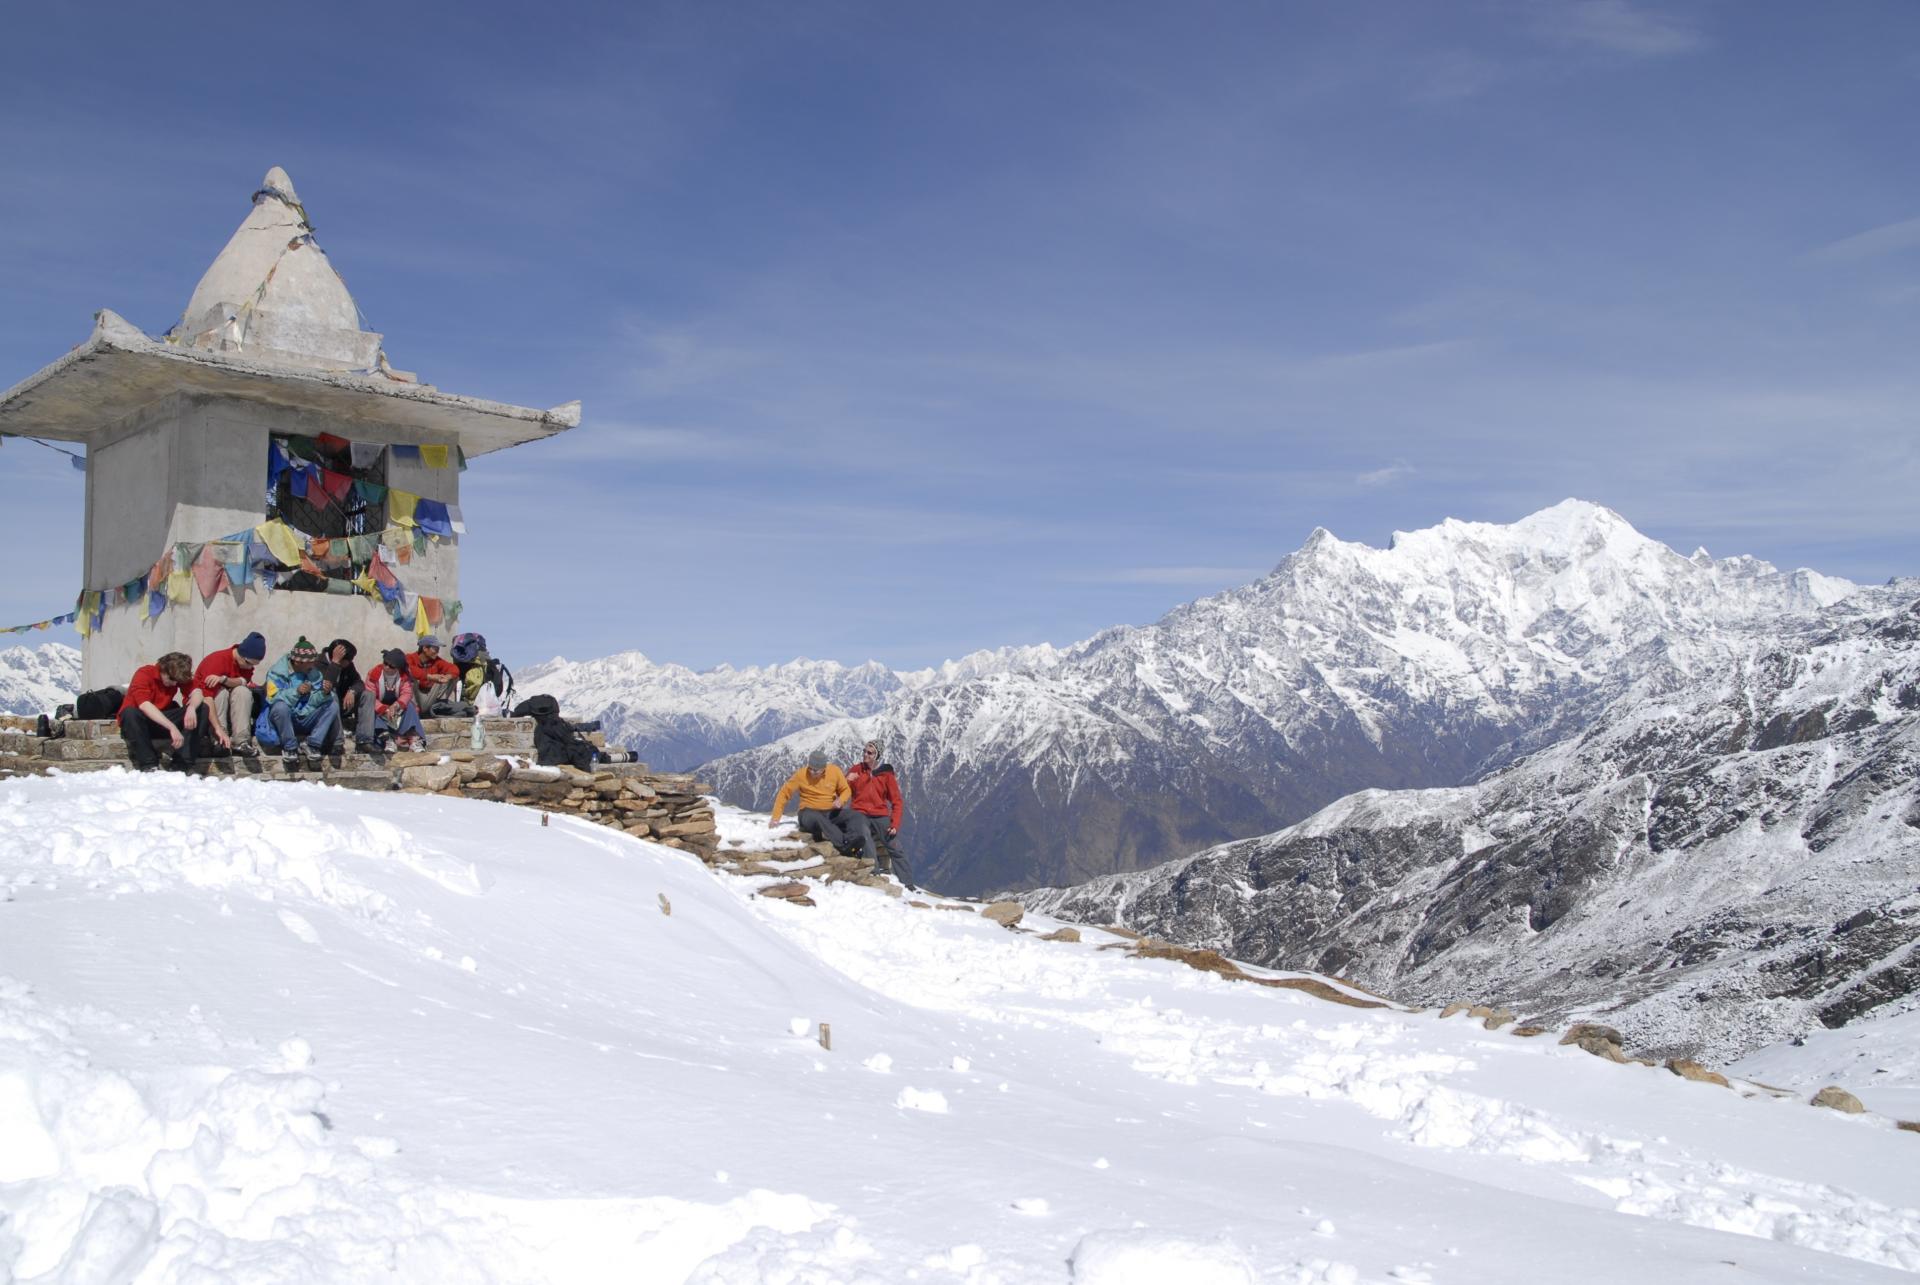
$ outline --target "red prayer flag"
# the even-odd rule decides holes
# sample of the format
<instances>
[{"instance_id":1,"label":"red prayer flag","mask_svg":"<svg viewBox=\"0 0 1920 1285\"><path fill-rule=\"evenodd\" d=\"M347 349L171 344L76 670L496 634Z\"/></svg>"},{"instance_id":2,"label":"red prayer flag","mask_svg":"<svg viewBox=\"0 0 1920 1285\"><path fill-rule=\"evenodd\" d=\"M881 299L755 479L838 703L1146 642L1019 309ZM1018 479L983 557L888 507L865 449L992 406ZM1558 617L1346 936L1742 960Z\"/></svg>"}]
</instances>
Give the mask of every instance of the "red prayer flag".
<instances>
[{"instance_id":1,"label":"red prayer flag","mask_svg":"<svg viewBox=\"0 0 1920 1285\"><path fill-rule=\"evenodd\" d=\"M320 468L320 485L330 501L336 504L341 503L353 484L353 478L348 474L339 473L325 468Z\"/></svg>"}]
</instances>

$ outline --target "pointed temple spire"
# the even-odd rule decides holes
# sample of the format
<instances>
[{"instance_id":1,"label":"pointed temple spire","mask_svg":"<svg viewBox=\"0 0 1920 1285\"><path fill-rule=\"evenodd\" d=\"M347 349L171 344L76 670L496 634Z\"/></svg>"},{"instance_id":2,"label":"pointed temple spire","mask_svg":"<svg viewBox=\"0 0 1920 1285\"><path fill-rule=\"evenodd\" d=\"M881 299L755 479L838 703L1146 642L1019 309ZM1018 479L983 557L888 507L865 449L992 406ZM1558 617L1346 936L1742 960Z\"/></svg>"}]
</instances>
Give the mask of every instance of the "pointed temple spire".
<instances>
[{"instance_id":1,"label":"pointed temple spire","mask_svg":"<svg viewBox=\"0 0 1920 1285\"><path fill-rule=\"evenodd\" d=\"M372 371L384 365L380 335L360 329L358 310L345 284L315 240L307 213L287 173L277 166L269 170L252 198L253 208L199 281L173 336L178 344L232 354L265 363L342 371Z\"/></svg>"}]
</instances>

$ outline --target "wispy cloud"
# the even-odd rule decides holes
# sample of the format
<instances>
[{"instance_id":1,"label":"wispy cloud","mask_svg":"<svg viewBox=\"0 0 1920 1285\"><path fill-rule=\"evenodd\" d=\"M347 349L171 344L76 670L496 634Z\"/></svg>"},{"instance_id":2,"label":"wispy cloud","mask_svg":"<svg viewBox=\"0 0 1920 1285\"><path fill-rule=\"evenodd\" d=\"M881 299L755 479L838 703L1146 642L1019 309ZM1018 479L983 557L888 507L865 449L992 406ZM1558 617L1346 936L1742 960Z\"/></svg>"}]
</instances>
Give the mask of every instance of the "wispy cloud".
<instances>
[{"instance_id":1,"label":"wispy cloud","mask_svg":"<svg viewBox=\"0 0 1920 1285\"><path fill-rule=\"evenodd\" d=\"M1404 461L1396 461L1390 465L1358 474L1354 480L1357 485L1367 488L1375 488L1384 486L1414 474L1415 469Z\"/></svg>"},{"instance_id":2,"label":"wispy cloud","mask_svg":"<svg viewBox=\"0 0 1920 1285\"><path fill-rule=\"evenodd\" d=\"M1166 585L1173 586L1237 584L1252 580L1263 574L1263 568L1206 566L1143 566L1098 571L1072 577L1077 583Z\"/></svg>"},{"instance_id":3,"label":"wispy cloud","mask_svg":"<svg viewBox=\"0 0 1920 1285\"><path fill-rule=\"evenodd\" d=\"M1623 0L1573 0L1569 3L1535 6L1530 10L1535 30L1548 40L1561 45L1593 48L1616 54L1644 58L1666 57L1685 53L1701 46L1705 40L1694 25L1666 14L1655 14Z\"/></svg>"},{"instance_id":4,"label":"wispy cloud","mask_svg":"<svg viewBox=\"0 0 1920 1285\"><path fill-rule=\"evenodd\" d=\"M1881 226L1831 242L1810 252L1806 258L1819 262L1852 262L1899 251L1920 248L1920 217Z\"/></svg>"}]
</instances>

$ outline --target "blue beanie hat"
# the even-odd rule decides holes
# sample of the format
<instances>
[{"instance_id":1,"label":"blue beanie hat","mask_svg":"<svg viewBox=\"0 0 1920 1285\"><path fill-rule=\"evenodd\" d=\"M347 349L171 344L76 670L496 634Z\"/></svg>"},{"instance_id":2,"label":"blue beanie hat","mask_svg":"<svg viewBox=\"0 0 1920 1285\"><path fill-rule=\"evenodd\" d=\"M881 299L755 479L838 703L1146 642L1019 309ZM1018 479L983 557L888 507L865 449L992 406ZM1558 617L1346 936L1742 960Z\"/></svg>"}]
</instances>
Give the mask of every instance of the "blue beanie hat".
<instances>
[{"instance_id":1,"label":"blue beanie hat","mask_svg":"<svg viewBox=\"0 0 1920 1285\"><path fill-rule=\"evenodd\" d=\"M256 661L263 659L266 649L266 642L263 635L258 632L251 632L239 643L236 649L239 655Z\"/></svg>"}]
</instances>

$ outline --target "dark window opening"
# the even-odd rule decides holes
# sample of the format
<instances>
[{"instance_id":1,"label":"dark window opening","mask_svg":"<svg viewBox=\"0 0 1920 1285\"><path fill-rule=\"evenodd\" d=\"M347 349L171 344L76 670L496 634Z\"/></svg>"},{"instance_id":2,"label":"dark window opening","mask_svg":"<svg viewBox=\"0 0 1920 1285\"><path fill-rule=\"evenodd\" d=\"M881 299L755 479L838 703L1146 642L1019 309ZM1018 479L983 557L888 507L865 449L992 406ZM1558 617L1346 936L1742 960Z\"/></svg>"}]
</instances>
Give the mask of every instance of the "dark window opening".
<instances>
[{"instance_id":1,"label":"dark window opening","mask_svg":"<svg viewBox=\"0 0 1920 1285\"><path fill-rule=\"evenodd\" d=\"M338 538L382 533L387 525L386 479L388 451L383 447L360 468L354 468L351 444L339 438L325 437L275 436L271 442L297 467L316 464L322 471L317 478L308 468L302 485L305 495L296 493L294 469L284 471L267 493L267 519L279 519L309 537ZM351 483L364 482L376 487L371 496Z\"/></svg>"}]
</instances>

